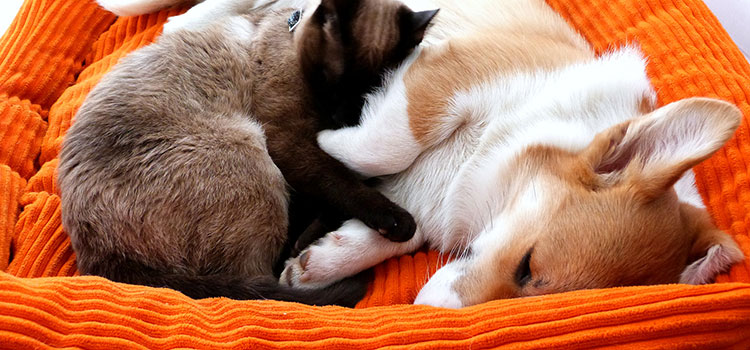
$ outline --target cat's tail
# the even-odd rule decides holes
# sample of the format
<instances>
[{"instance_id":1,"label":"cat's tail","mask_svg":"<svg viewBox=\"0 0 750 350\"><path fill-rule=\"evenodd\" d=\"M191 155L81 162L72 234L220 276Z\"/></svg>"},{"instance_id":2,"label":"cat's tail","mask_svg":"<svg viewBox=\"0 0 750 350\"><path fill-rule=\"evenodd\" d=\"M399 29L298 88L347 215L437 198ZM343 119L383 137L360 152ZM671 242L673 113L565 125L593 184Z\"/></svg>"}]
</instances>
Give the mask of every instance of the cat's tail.
<instances>
[{"instance_id":1,"label":"cat's tail","mask_svg":"<svg viewBox=\"0 0 750 350\"><path fill-rule=\"evenodd\" d=\"M336 305L348 307L353 307L363 298L366 291L366 280L359 276L344 280L323 289L297 289L279 285L278 280L272 276L254 277L242 277L215 275L209 276L163 275L140 280L138 284L143 284L155 287L165 287L177 290L192 298L197 299L216 297L225 297L238 300L258 300L265 299L294 302L310 305Z\"/></svg>"},{"instance_id":2,"label":"cat's tail","mask_svg":"<svg viewBox=\"0 0 750 350\"><path fill-rule=\"evenodd\" d=\"M169 7L182 4L192 4L203 1L201 0L96 0L101 7L119 16L133 16L151 13Z\"/></svg>"},{"instance_id":3,"label":"cat's tail","mask_svg":"<svg viewBox=\"0 0 750 350\"><path fill-rule=\"evenodd\" d=\"M216 275L188 275L160 272L133 261L128 261L123 264L121 259L117 259L119 263L113 264L110 260L107 269L93 269L99 271L87 271L92 274L102 276L114 281L118 282L156 287L165 287L179 291L192 298L197 299L216 297L225 297L238 300L252 300L267 299L302 303L309 305L336 305L348 307L353 307L364 297L370 274L366 272L341 281L322 289L298 289L280 285L277 279L271 276L242 277L238 276Z\"/></svg>"}]
</instances>

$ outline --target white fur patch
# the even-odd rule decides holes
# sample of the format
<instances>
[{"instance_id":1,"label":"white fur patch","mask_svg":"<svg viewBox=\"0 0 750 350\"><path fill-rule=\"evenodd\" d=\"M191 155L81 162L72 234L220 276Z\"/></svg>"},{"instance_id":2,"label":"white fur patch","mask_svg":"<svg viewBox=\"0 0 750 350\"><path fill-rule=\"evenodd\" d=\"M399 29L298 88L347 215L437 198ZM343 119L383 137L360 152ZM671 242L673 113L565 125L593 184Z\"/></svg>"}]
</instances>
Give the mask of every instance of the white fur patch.
<instances>
[{"instance_id":1,"label":"white fur patch","mask_svg":"<svg viewBox=\"0 0 750 350\"><path fill-rule=\"evenodd\" d=\"M337 231L329 233L302 252L298 257L287 260L280 279L282 284L303 288L319 288L324 287L346 277L354 275L391 257L407 253L421 246L424 242L418 230L412 239L406 242L400 243L393 242L381 236L378 232L371 229L358 220L351 219L345 222ZM308 257L304 267L300 258L305 253Z\"/></svg>"},{"instance_id":2,"label":"white fur patch","mask_svg":"<svg viewBox=\"0 0 750 350\"><path fill-rule=\"evenodd\" d=\"M224 23L232 17L245 13L255 6L255 2L242 0L210 0L195 5L182 15L170 17L163 27L163 33L172 33L179 30L198 31L202 31L209 27L218 23ZM227 24L229 27L233 24Z\"/></svg>"},{"instance_id":3,"label":"white fur patch","mask_svg":"<svg viewBox=\"0 0 750 350\"><path fill-rule=\"evenodd\" d=\"M318 134L318 144L322 149L352 170L366 177L372 177L393 174L402 171L408 167L421 152L422 148L412 134L409 124L409 118L407 111L406 89L403 80L403 74L418 55L418 49L402 65L398 70L385 80L390 82L386 89L372 94L368 97L367 102L363 109L360 125L336 130L324 130Z\"/></svg>"},{"instance_id":4,"label":"white fur patch","mask_svg":"<svg viewBox=\"0 0 750 350\"><path fill-rule=\"evenodd\" d=\"M427 305L438 307L451 308L456 309L464 306L458 294L453 289L453 284L462 274L459 262L451 262L439 269L430 279L420 291L415 299L414 304Z\"/></svg>"},{"instance_id":5,"label":"white fur patch","mask_svg":"<svg viewBox=\"0 0 750 350\"><path fill-rule=\"evenodd\" d=\"M256 26L244 17L240 16L234 16L226 19L224 26L226 30L228 37L234 40L242 42L248 42L252 40L254 36L255 32Z\"/></svg>"},{"instance_id":6,"label":"white fur patch","mask_svg":"<svg viewBox=\"0 0 750 350\"><path fill-rule=\"evenodd\" d=\"M169 34L180 30L197 31L202 31L211 25L216 23L217 18L222 18L230 16L234 13L227 8L219 5L225 5L225 0L214 0L206 2L200 3L181 15L170 17L163 27L163 34Z\"/></svg>"},{"instance_id":7,"label":"white fur patch","mask_svg":"<svg viewBox=\"0 0 750 350\"><path fill-rule=\"evenodd\" d=\"M531 180L523 190L514 203L512 210L522 212L536 212L540 209L540 205L548 201L546 193L547 188L544 184L540 183L540 179L536 178Z\"/></svg>"},{"instance_id":8,"label":"white fur patch","mask_svg":"<svg viewBox=\"0 0 750 350\"><path fill-rule=\"evenodd\" d=\"M705 208L705 206L695 184L695 177L692 169L686 172L675 184L674 187L680 201L690 204L698 208Z\"/></svg>"},{"instance_id":9,"label":"white fur patch","mask_svg":"<svg viewBox=\"0 0 750 350\"><path fill-rule=\"evenodd\" d=\"M100 6L109 11L119 16L133 16L151 13L180 3L180 0L97 0Z\"/></svg>"}]
</instances>

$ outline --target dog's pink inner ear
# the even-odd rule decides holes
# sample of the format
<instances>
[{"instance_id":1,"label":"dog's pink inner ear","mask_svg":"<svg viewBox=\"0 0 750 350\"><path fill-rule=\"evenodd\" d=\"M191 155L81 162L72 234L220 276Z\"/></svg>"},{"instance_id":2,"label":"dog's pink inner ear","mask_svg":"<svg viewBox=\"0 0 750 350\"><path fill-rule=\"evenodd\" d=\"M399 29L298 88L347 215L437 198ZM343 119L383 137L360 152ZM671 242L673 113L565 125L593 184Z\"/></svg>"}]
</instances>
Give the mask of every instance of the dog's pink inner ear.
<instances>
[{"instance_id":1,"label":"dog's pink inner ear","mask_svg":"<svg viewBox=\"0 0 750 350\"><path fill-rule=\"evenodd\" d=\"M736 246L719 244L715 244L708 249L705 255L687 266L680 277L680 283L691 284L696 285L710 283L714 281L716 277L721 273L728 271L733 264L741 261L744 257L742 253Z\"/></svg>"},{"instance_id":2,"label":"dog's pink inner ear","mask_svg":"<svg viewBox=\"0 0 750 350\"><path fill-rule=\"evenodd\" d=\"M684 172L708 157L722 146L731 136L739 124L741 114L738 109L729 103L718 100L703 98L691 98L672 103L656 110L649 114L633 119L627 124L616 125L597 136L591 147L609 147L592 166L597 174L612 174L611 182L626 182L637 185L646 197L658 196L672 186Z\"/></svg>"},{"instance_id":3,"label":"dog's pink inner ear","mask_svg":"<svg viewBox=\"0 0 750 350\"><path fill-rule=\"evenodd\" d=\"M732 237L715 226L706 210L702 208L695 207L689 204L681 203L680 211L686 237L686 243L690 244L687 257L688 264L681 274L679 283L696 284L703 284L712 282L721 273L726 272L733 264L744 260L744 254Z\"/></svg>"},{"instance_id":4,"label":"dog's pink inner ear","mask_svg":"<svg viewBox=\"0 0 750 350\"><path fill-rule=\"evenodd\" d=\"M602 162L595 167L595 172L599 174L606 174L624 170L632 160L635 155L635 150L632 146L632 143L624 145L619 144L620 141L611 140L610 145L611 153L601 161Z\"/></svg>"}]
</instances>

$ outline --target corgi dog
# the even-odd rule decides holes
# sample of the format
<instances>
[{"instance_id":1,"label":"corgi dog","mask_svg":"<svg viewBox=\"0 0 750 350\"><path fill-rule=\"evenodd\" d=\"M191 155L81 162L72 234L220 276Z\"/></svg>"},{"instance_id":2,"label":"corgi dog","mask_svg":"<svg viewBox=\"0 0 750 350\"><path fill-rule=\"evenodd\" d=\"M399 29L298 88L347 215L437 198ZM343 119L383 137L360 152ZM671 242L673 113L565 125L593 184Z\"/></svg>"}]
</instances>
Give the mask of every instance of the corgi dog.
<instances>
[{"instance_id":1,"label":"corgi dog","mask_svg":"<svg viewBox=\"0 0 750 350\"><path fill-rule=\"evenodd\" d=\"M320 147L363 177L382 177L377 189L414 215L418 227L413 239L400 243L390 241L357 220L349 220L287 262L279 282L298 288L319 288L366 269L389 258L412 252L424 245L454 257L431 277L416 297L415 304L459 308L498 299L539 295L582 289L670 283L706 284L745 256L730 236L715 227L697 192L691 168L712 155L734 134L742 115L731 103L707 98L688 98L656 108L656 95L646 75L646 60L636 47L626 46L597 56L583 38L542 0L510 1L476 0L458 5L446 0L425 40L431 44L416 52L391 74L381 89L368 96L359 125L317 134Z\"/></svg>"}]
</instances>

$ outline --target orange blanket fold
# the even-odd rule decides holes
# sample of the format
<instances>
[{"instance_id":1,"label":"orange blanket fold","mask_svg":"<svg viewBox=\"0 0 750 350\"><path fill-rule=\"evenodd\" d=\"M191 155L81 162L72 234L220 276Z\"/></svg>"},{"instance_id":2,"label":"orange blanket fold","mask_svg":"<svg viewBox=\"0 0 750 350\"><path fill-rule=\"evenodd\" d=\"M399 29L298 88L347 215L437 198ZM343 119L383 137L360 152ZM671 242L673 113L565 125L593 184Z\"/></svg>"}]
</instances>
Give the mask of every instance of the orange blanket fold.
<instances>
[{"instance_id":1,"label":"orange blanket fold","mask_svg":"<svg viewBox=\"0 0 750 350\"><path fill-rule=\"evenodd\" d=\"M0 329L0 336L19 348L30 348L43 343L59 347L70 346L140 348L148 349L182 347L220 349L248 348L373 348L395 346L429 349L459 347L481 348L502 345L512 348L581 348L607 345L635 349L658 348L690 348L747 347L750 325L750 287L746 284L717 284L705 286L661 286L618 288L596 291L580 291L562 295L493 302L457 310L408 305L361 309L346 309L338 307L311 307L298 304L269 301L234 301L226 299L192 300L175 291L110 283L97 277L22 279L0 274L0 324L14 324L12 331Z\"/></svg>"},{"instance_id":2,"label":"orange blanket fold","mask_svg":"<svg viewBox=\"0 0 750 350\"><path fill-rule=\"evenodd\" d=\"M750 260L744 260L711 286L668 285L590 290L531 298L496 301L459 310L409 305L430 274L443 262L436 252L423 251L386 261L375 268L375 277L358 308L316 307L273 301L235 301L221 298L194 301L175 291L113 283L98 277L76 277L75 257L60 221L60 204L55 175L60 144L73 116L93 86L125 54L154 40L167 17L181 12L171 9L150 15L117 19L99 8L93 0L26 0L15 21L0 41L0 271L0 308L0 348L20 349L54 347L119 348L341 348L407 347L412 348L482 348L502 346L513 349L549 348L572 349L599 347L650 349L681 349L750 348ZM579 30L598 52L627 43L637 43L649 58L648 71L662 104L692 96L712 96L736 103L746 117L750 115L750 66L709 10L698 0L548 0L549 4ZM750 256L750 185L745 158L750 160L750 137L746 118L733 139L717 154L694 169L699 190L716 224L733 235L746 255Z\"/></svg>"}]
</instances>

